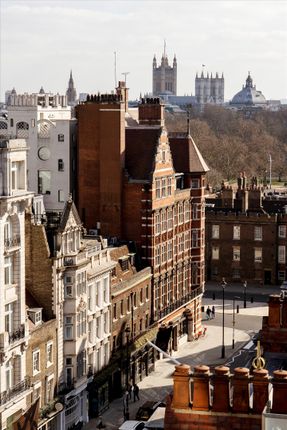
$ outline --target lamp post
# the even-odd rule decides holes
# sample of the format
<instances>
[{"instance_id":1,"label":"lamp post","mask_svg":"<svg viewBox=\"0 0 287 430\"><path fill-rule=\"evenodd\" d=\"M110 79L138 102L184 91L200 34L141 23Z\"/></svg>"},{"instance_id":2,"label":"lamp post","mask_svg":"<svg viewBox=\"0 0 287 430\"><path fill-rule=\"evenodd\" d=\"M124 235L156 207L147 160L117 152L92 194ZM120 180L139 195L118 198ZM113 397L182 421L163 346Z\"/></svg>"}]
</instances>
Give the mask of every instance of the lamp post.
<instances>
[{"instance_id":1,"label":"lamp post","mask_svg":"<svg viewBox=\"0 0 287 430\"><path fill-rule=\"evenodd\" d=\"M233 299L233 318L232 325L233 329L232 334L232 349L234 349L235 343L235 300L237 300L241 298L237 296L234 296Z\"/></svg>"},{"instance_id":2,"label":"lamp post","mask_svg":"<svg viewBox=\"0 0 287 430\"><path fill-rule=\"evenodd\" d=\"M224 330L225 328L224 323L225 323L224 319L225 313L224 315L225 297L225 288L227 284L225 280L225 278L223 278L221 283L222 291L222 301L223 305L222 320L222 345L221 358L225 358L225 349L224 334Z\"/></svg>"},{"instance_id":3,"label":"lamp post","mask_svg":"<svg viewBox=\"0 0 287 430\"><path fill-rule=\"evenodd\" d=\"M246 308L246 295L247 285L247 281L244 281L243 285L244 289L244 308Z\"/></svg>"},{"instance_id":4,"label":"lamp post","mask_svg":"<svg viewBox=\"0 0 287 430\"><path fill-rule=\"evenodd\" d=\"M129 420L129 396L128 392L129 376L129 339L130 333L131 331L129 326L127 326L125 330L126 338L126 387L124 395L124 416L125 420Z\"/></svg>"}]
</instances>

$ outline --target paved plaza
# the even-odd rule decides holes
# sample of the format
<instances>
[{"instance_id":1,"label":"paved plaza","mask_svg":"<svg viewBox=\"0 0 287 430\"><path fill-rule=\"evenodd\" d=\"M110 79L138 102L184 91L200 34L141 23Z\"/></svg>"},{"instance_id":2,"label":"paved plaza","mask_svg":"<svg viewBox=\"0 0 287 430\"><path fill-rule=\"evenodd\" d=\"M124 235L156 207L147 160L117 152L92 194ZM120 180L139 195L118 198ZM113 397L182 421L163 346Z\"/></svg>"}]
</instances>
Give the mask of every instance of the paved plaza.
<instances>
[{"instance_id":1,"label":"paved plaza","mask_svg":"<svg viewBox=\"0 0 287 430\"><path fill-rule=\"evenodd\" d=\"M185 342L180 343L178 351L173 353L173 357L182 363L188 364L192 367L199 364L205 364L213 367L225 363L231 362L231 357L237 354L242 347L247 344L256 332L261 328L262 322L262 316L267 315L268 309L267 305L258 302L248 303L246 310L240 307L239 314L235 313L235 323L234 332L235 348L232 350L233 328L233 304L232 300L226 300L225 305L225 328L224 332L225 344L225 359L221 359L222 337L222 300L203 299L204 308L215 306L215 318L207 321L205 311L202 315L203 319L203 326L207 328L206 335L198 340L191 342ZM159 359L155 364L155 371L138 383L140 390L140 400L135 402L131 401L129 402L130 419L135 419L136 410L147 400L155 400L164 401L167 394L172 391L172 376L175 364L168 358ZM103 413L102 420L105 425L107 430L117 430L124 420L123 415L123 397L113 401L110 405L109 409ZM84 428L84 430L96 429L99 420L97 418L90 421Z\"/></svg>"}]
</instances>

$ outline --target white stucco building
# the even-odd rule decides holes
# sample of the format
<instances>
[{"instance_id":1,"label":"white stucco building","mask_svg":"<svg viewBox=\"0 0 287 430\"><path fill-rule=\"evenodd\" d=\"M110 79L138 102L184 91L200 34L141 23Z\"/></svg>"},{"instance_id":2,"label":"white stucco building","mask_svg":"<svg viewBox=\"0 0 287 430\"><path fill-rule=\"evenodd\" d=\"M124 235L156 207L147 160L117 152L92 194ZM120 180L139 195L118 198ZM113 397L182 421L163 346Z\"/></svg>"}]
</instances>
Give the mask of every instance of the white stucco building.
<instances>
[{"instance_id":1,"label":"white stucco building","mask_svg":"<svg viewBox=\"0 0 287 430\"><path fill-rule=\"evenodd\" d=\"M75 135L74 131L76 120L72 118L71 107L67 105L67 96L57 94L47 93L41 88L39 93L17 95L14 88L10 94L7 109L7 119L0 118L0 134L6 134L26 139L29 148L28 161L28 188L38 194L43 194L46 210L53 211L61 211L69 194L73 192L73 174L75 167L73 163L72 147L75 143Z\"/></svg>"},{"instance_id":2,"label":"white stucco building","mask_svg":"<svg viewBox=\"0 0 287 430\"><path fill-rule=\"evenodd\" d=\"M31 391L30 382L26 374L26 349L29 336L26 318L25 297L25 211L30 210L33 193L27 192L26 163L26 156L27 148L25 140L21 139L8 140L1 138L0 143L0 428L3 430L11 428L13 421L25 411L27 406L26 397Z\"/></svg>"}]
</instances>

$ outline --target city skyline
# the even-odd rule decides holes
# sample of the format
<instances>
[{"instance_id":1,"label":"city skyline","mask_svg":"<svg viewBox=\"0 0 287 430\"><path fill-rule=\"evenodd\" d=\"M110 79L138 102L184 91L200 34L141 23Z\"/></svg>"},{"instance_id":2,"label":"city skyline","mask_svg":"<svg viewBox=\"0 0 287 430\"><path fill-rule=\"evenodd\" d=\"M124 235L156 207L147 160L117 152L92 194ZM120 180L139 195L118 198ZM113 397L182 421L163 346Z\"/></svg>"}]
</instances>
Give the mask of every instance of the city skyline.
<instances>
[{"instance_id":1,"label":"city skyline","mask_svg":"<svg viewBox=\"0 0 287 430\"><path fill-rule=\"evenodd\" d=\"M73 1L35 1L1 0L1 101L4 101L5 91L15 87L18 93L39 91L42 84L45 91L64 93L67 89L70 70L72 70L77 92L109 92L115 87L115 80L125 80L124 72L129 72L127 79L131 100L152 91L152 62L154 54L160 62L165 43L170 64L175 53L178 61L178 95L194 94L194 83L196 72L225 73L225 99L229 100L243 87L249 70L257 88L269 99L287 99L286 73L287 69L287 3L283 1L202 1L150 1L146 0L130 1L84 1L80 3Z\"/></svg>"}]
</instances>

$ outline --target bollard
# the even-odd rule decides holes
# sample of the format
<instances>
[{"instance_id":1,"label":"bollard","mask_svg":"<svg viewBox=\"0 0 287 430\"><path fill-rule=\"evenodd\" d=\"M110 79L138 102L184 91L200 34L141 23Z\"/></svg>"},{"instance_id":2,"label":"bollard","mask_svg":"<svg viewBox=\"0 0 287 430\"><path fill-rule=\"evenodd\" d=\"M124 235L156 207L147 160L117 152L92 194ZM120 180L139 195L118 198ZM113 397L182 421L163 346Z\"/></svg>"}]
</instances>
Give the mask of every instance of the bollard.
<instances>
[{"instance_id":1,"label":"bollard","mask_svg":"<svg viewBox=\"0 0 287 430\"><path fill-rule=\"evenodd\" d=\"M212 296L213 300L215 300L215 294L214 292Z\"/></svg>"},{"instance_id":2,"label":"bollard","mask_svg":"<svg viewBox=\"0 0 287 430\"><path fill-rule=\"evenodd\" d=\"M251 300L251 302L252 304L254 300L252 296L250 302Z\"/></svg>"},{"instance_id":3,"label":"bollard","mask_svg":"<svg viewBox=\"0 0 287 430\"><path fill-rule=\"evenodd\" d=\"M237 305L237 313L239 313L239 305Z\"/></svg>"}]
</instances>

